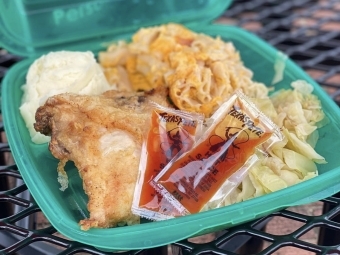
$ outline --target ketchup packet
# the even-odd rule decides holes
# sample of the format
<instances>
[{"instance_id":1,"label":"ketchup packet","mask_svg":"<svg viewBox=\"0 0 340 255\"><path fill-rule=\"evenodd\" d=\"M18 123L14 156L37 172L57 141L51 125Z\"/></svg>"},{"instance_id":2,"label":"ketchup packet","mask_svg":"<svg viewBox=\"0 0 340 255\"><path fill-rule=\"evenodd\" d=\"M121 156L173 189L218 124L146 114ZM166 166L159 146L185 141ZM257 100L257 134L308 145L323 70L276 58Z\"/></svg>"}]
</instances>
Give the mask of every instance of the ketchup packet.
<instances>
[{"instance_id":1,"label":"ketchup packet","mask_svg":"<svg viewBox=\"0 0 340 255\"><path fill-rule=\"evenodd\" d=\"M273 142L282 140L283 138L279 129L269 118L259 111L253 103L240 91L236 91L212 116L213 122L211 126L207 129L191 150L188 151L175 160L172 161L153 179L152 184L155 188L161 194L178 210L181 215L191 214L199 212L214 196L223 186L231 176L241 169L245 171L252 166L251 162L256 162L255 149L261 144L266 143L266 148L269 148Z\"/></svg>"},{"instance_id":2,"label":"ketchup packet","mask_svg":"<svg viewBox=\"0 0 340 255\"><path fill-rule=\"evenodd\" d=\"M159 220L171 218L176 216L180 216L177 210L160 194L149 183L164 167L169 162L191 148L195 142L196 136L201 130L203 124L204 116L199 114L185 112L162 106L152 102L151 104L152 110L150 125L145 139L142 148L139 170L139 177L136 185L132 207L132 212L137 215L153 220Z\"/></svg>"}]
</instances>

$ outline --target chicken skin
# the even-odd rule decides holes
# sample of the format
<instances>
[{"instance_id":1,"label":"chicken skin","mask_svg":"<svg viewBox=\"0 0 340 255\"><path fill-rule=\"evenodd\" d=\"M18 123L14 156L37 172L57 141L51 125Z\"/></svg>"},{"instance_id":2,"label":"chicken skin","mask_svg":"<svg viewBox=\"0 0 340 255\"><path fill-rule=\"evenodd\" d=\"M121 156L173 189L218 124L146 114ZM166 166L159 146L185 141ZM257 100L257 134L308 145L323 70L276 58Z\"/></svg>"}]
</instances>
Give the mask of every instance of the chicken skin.
<instances>
[{"instance_id":1,"label":"chicken skin","mask_svg":"<svg viewBox=\"0 0 340 255\"><path fill-rule=\"evenodd\" d=\"M87 206L91 217L79 221L82 230L93 228L103 228L114 227L121 223L128 224L135 224L139 222L139 217L131 213L131 208L135 184L137 179L141 148L146 125L150 116L147 101L151 99L166 106L166 101L161 97L150 94L130 92L109 91L99 96L89 96L65 93L51 97L36 111L36 122L34 126L37 131L52 137L48 147L53 156L60 160L58 166L58 180L61 185L61 190L66 190L68 183L67 175L64 169L66 162L73 161L78 170L83 183L83 188L89 199Z\"/></svg>"}]
</instances>

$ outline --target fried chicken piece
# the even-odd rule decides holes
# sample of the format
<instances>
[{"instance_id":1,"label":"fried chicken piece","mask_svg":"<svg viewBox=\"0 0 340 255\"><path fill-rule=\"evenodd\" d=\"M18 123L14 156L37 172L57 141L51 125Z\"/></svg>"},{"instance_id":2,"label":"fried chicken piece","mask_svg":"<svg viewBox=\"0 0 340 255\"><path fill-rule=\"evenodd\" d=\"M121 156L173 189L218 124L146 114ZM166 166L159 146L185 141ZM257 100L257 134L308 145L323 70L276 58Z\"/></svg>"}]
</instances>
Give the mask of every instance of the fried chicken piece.
<instances>
[{"instance_id":1,"label":"fried chicken piece","mask_svg":"<svg viewBox=\"0 0 340 255\"><path fill-rule=\"evenodd\" d=\"M166 100L161 96L151 92L147 94L142 93L109 91L99 96L90 96L65 93L51 97L36 111L36 118L35 129L43 134L51 136L49 148L54 157L60 160L58 167L58 180L61 184L61 190L67 188L68 181L64 166L69 160L74 162L83 181L83 188L89 199L87 206L91 217L79 221L82 230L87 230L93 227L104 228L113 227L120 223L134 224L139 222L139 218L131 213L131 208L135 184L137 179L143 133L150 114L147 102L150 99L167 106Z\"/></svg>"}]
</instances>

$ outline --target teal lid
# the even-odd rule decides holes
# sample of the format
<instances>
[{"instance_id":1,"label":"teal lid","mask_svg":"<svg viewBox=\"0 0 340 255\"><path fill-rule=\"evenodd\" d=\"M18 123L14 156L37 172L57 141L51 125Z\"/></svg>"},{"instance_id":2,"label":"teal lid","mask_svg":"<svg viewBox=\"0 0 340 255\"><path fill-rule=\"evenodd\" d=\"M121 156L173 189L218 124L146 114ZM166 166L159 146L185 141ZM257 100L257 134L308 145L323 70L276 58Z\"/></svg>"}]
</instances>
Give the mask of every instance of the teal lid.
<instances>
[{"instance_id":1,"label":"teal lid","mask_svg":"<svg viewBox=\"0 0 340 255\"><path fill-rule=\"evenodd\" d=\"M172 22L181 23L188 26L208 23L223 13L230 4L232 0L192 0L188 1L178 0L75 0L2 0L0 4L0 46L14 54L27 57L40 55L47 52L59 50L87 50L98 51L106 47L105 43L130 35L141 27L157 25Z\"/></svg>"}]
</instances>

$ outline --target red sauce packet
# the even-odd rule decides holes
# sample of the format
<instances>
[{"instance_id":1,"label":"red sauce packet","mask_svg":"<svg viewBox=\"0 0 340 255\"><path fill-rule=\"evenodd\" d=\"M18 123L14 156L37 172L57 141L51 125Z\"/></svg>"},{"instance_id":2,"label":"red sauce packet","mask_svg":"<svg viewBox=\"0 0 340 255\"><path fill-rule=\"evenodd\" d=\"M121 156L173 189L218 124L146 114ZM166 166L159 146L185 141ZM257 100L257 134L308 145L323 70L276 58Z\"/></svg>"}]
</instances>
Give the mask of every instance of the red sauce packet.
<instances>
[{"instance_id":1,"label":"red sauce packet","mask_svg":"<svg viewBox=\"0 0 340 255\"><path fill-rule=\"evenodd\" d=\"M150 125L142 148L139 175L135 190L132 208L133 213L152 220L160 220L180 216L177 210L160 194L150 185L150 181L174 158L189 150L194 144L196 136L201 130L204 118L204 116L199 114L185 112L161 106L155 103L151 103L152 109Z\"/></svg>"},{"instance_id":2,"label":"red sauce packet","mask_svg":"<svg viewBox=\"0 0 340 255\"><path fill-rule=\"evenodd\" d=\"M227 180L231 176L245 165L249 159L253 159L255 153L256 147L266 142L267 149L273 141L282 139L279 128L267 117L257 109L255 105L241 92L237 91L224 103L221 106L212 117L214 122L192 148L175 160L170 162L156 177L152 182L156 189L178 210L181 215L191 214L199 212L213 197Z\"/></svg>"}]
</instances>

